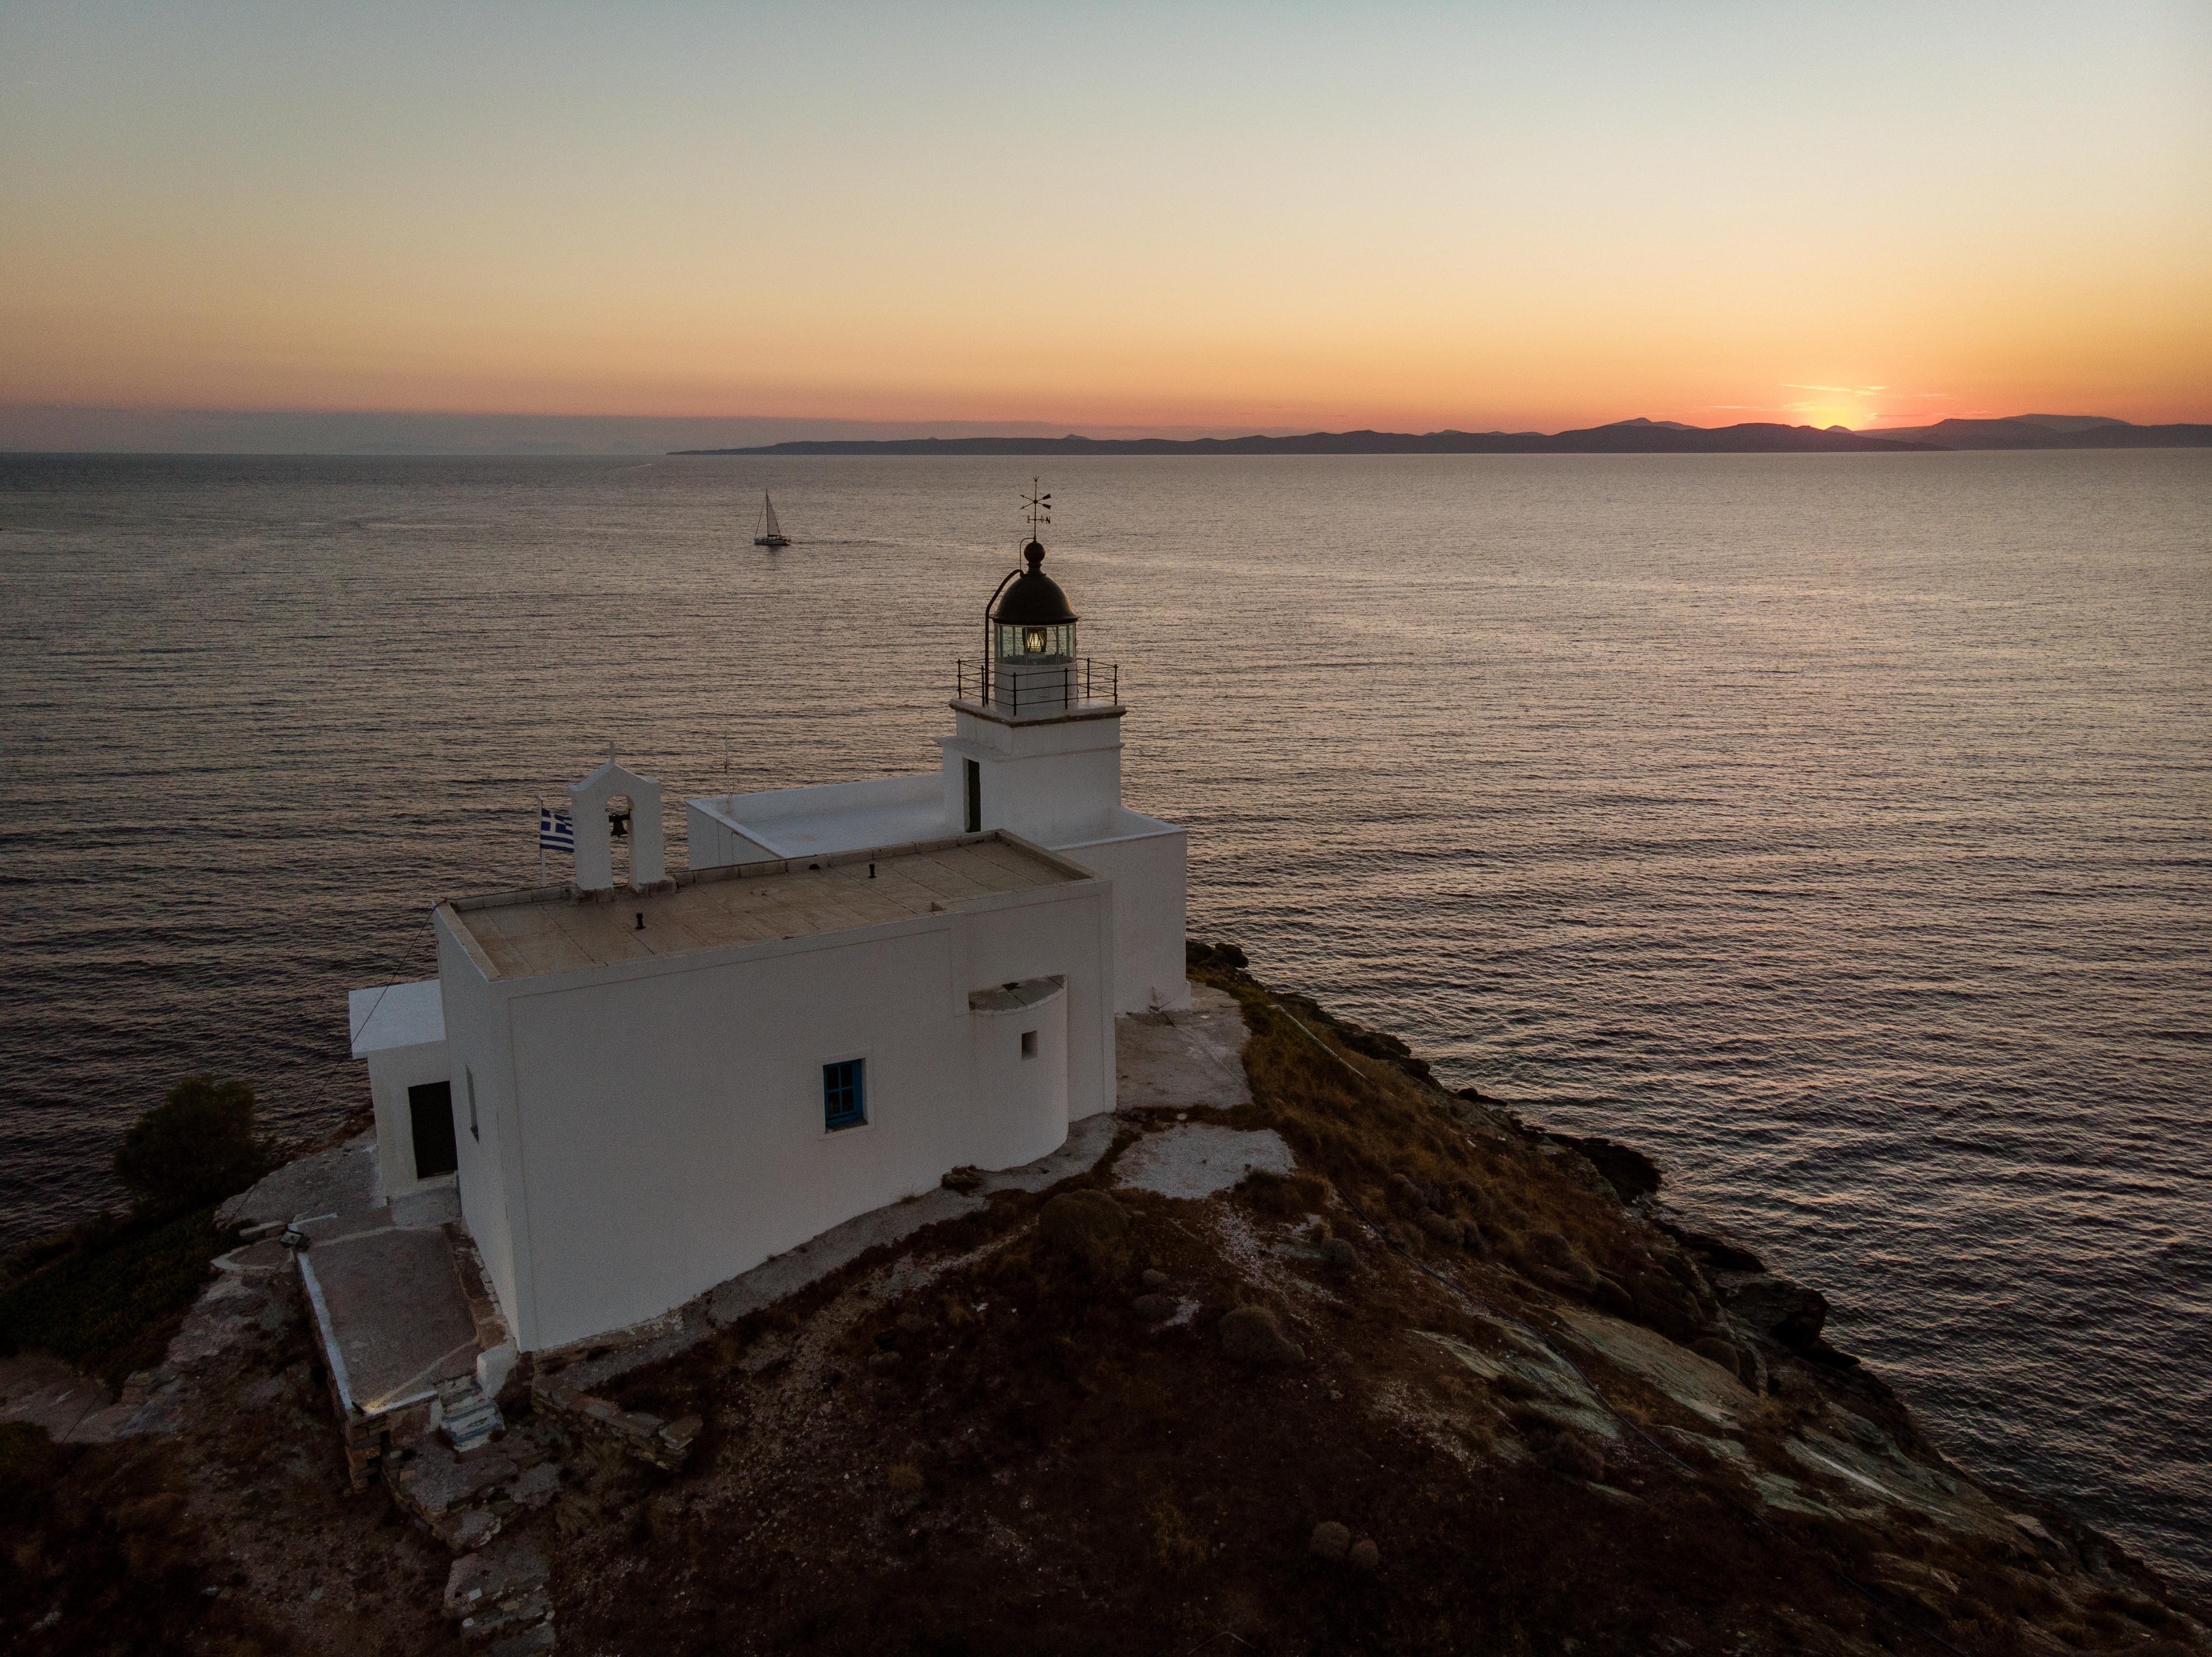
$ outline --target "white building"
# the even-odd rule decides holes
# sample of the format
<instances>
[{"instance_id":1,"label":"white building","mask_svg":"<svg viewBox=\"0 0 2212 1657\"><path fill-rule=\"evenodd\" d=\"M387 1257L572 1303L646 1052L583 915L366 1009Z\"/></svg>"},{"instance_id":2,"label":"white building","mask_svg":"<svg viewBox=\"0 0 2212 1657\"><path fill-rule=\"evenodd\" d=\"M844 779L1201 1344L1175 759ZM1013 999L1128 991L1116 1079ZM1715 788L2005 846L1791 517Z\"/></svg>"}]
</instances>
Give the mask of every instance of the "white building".
<instances>
[{"instance_id":1,"label":"white building","mask_svg":"<svg viewBox=\"0 0 2212 1657\"><path fill-rule=\"evenodd\" d=\"M1033 541L988 611L990 643L933 774L688 801L691 868L664 874L659 785L612 760L573 787L575 881L437 905L438 979L353 992L354 1051L369 1062L385 1191L394 1196L449 1178L510 1330L523 1351L560 1346L648 1319L854 1216L933 1187L954 1166L1010 1168L1051 1153L1076 1121L1115 1105L1115 1020L1118 1013L1183 1003L1184 832L1121 805L1118 677L1076 656L1076 619ZM610 821L627 801L634 881L614 887Z\"/></svg>"},{"instance_id":2,"label":"white building","mask_svg":"<svg viewBox=\"0 0 2212 1657\"><path fill-rule=\"evenodd\" d=\"M380 1187L386 1198L404 1196L452 1179L457 1165L441 983L434 980L353 990L348 996L352 1057L367 1061L377 1124L377 1161Z\"/></svg>"}]
</instances>

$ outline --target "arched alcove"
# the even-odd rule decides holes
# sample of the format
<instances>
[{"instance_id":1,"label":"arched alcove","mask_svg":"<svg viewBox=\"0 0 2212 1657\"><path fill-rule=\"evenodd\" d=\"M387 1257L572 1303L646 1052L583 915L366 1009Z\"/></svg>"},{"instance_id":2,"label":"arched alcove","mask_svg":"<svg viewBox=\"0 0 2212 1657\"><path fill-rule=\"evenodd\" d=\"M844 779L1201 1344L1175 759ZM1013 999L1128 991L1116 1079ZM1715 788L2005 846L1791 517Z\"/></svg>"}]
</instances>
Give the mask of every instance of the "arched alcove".
<instances>
[{"instance_id":1,"label":"arched alcove","mask_svg":"<svg viewBox=\"0 0 2212 1657\"><path fill-rule=\"evenodd\" d=\"M605 804L610 840L610 868L615 888L635 885L635 816L634 802L629 795L611 795Z\"/></svg>"}]
</instances>

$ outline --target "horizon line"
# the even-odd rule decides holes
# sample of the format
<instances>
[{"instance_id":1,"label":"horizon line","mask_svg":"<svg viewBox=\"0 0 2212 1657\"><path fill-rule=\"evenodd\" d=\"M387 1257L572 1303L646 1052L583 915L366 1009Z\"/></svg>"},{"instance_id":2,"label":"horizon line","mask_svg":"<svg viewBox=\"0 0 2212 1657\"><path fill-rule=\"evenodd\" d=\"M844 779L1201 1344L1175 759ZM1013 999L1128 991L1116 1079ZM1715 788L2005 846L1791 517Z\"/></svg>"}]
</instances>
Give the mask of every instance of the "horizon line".
<instances>
[{"instance_id":1,"label":"horizon line","mask_svg":"<svg viewBox=\"0 0 2212 1657\"><path fill-rule=\"evenodd\" d=\"M1332 438L1547 440L1625 427L1721 433L1747 427L1879 438L1939 428L2062 420L2133 428L2212 424L2212 421L2138 421L2116 416L2032 411L1850 427L1784 418L1741 419L1709 424L1636 415L1558 427L1444 424L1418 430L1376 425L1239 425L1022 420L884 420L822 417L501 413L380 410L187 409L0 402L0 455L83 454L416 457L614 458L785 449L790 445L942 442L1201 443Z\"/></svg>"}]
</instances>

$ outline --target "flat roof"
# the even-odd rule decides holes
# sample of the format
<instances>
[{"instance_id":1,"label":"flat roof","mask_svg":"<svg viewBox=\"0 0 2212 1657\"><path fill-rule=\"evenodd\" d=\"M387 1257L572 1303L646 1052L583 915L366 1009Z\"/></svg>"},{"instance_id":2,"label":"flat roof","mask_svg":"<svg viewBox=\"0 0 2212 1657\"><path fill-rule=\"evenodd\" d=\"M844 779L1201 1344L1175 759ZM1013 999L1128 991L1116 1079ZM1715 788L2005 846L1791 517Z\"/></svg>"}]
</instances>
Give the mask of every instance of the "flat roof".
<instances>
[{"instance_id":1,"label":"flat roof","mask_svg":"<svg viewBox=\"0 0 2212 1657\"><path fill-rule=\"evenodd\" d=\"M845 810L826 807L817 812L753 819L732 819L732 825L749 835L762 831L772 837L774 848L792 856L834 853L864 846L910 840L939 832L946 823L939 779L933 776L925 779L933 785L927 798L881 802Z\"/></svg>"},{"instance_id":2,"label":"flat roof","mask_svg":"<svg viewBox=\"0 0 2212 1657\"><path fill-rule=\"evenodd\" d=\"M348 993L352 1056L358 1058L379 1051L443 1042L444 1033L440 981L434 978L423 981L357 989Z\"/></svg>"},{"instance_id":3,"label":"flat roof","mask_svg":"<svg viewBox=\"0 0 2212 1657\"><path fill-rule=\"evenodd\" d=\"M811 858L941 836L945 820L942 776L932 773L851 783L693 798L685 802L782 858ZM1087 830L1054 837L1069 846L1177 832L1176 826L1115 803Z\"/></svg>"},{"instance_id":4,"label":"flat roof","mask_svg":"<svg viewBox=\"0 0 2212 1657\"><path fill-rule=\"evenodd\" d=\"M1095 878L1078 866L1000 832L829 856L693 871L678 876L673 892L581 902L562 886L453 900L444 906L500 979L521 978L744 944L835 933L953 911L974 899L1072 884Z\"/></svg>"},{"instance_id":5,"label":"flat roof","mask_svg":"<svg viewBox=\"0 0 2212 1657\"><path fill-rule=\"evenodd\" d=\"M843 783L703 797L687 802L782 857L805 857L940 838L949 825L941 771Z\"/></svg>"}]
</instances>

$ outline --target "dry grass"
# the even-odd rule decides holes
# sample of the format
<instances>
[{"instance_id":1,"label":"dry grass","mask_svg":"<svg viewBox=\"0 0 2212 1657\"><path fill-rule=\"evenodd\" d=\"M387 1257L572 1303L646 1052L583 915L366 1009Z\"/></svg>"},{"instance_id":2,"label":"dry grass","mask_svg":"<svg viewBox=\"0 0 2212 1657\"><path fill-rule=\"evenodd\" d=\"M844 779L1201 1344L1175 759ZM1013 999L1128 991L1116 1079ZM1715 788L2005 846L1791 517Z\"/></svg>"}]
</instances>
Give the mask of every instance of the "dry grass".
<instances>
[{"instance_id":1,"label":"dry grass","mask_svg":"<svg viewBox=\"0 0 2212 1657\"><path fill-rule=\"evenodd\" d=\"M1153 1502L1150 1512L1153 1556L1162 1568L1181 1577L1205 1565L1214 1556L1214 1545L1194 1528L1181 1509L1164 1497Z\"/></svg>"},{"instance_id":2,"label":"dry grass","mask_svg":"<svg viewBox=\"0 0 2212 1657\"><path fill-rule=\"evenodd\" d=\"M1592 1201L1592 1188L1518 1139L1479 1130L1474 1111L1389 1061L1370 1057L1345 1039L1345 1028L1316 1008L1291 1011L1249 980L1216 979L1241 1002L1250 1034L1244 1055L1257 1112L1292 1145L1305 1175L1322 1175L1373 1221L1416 1233L1426 1202L1407 1186L1433 1188L1445 1213L1479 1228L1481 1237L1510 1263L1527 1268L1560 1265L1547 1237L1564 1240L1572 1256L1618 1276L1650 1270L1650 1238L1607 1204Z\"/></svg>"}]
</instances>

